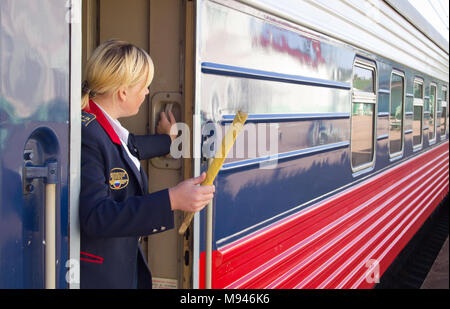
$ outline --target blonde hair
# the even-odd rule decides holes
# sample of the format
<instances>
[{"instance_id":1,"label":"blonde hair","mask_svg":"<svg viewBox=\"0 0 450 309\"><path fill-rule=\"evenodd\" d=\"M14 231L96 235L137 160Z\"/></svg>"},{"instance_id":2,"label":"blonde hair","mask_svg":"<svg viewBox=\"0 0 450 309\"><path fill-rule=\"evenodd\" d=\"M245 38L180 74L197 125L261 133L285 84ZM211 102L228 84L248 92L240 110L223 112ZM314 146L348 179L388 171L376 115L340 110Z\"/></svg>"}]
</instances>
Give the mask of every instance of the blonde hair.
<instances>
[{"instance_id":1,"label":"blonde hair","mask_svg":"<svg viewBox=\"0 0 450 309\"><path fill-rule=\"evenodd\" d=\"M103 43L97 47L89 59L86 66L85 78L82 85L82 100L81 109L87 108L90 99L98 95L109 94L113 93L113 99L115 99L118 90L124 86L135 86L145 79L145 87L149 87L154 75L154 68L153 63L149 55L142 49L134 45L127 42L115 39L111 39Z\"/></svg>"}]
</instances>

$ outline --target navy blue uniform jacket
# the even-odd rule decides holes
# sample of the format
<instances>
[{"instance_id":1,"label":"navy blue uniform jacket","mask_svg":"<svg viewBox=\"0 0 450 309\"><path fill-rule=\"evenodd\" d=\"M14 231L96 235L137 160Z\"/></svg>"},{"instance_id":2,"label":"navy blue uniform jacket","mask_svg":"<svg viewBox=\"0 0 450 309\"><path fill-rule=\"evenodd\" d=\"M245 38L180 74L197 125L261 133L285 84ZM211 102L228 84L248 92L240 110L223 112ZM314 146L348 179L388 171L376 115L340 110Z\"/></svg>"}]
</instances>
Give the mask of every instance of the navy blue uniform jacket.
<instances>
[{"instance_id":1,"label":"navy blue uniform jacket","mask_svg":"<svg viewBox=\"0 0 450 309\"><path fill-rule=\"evenodd\" d=\"M167 189L150 194L148 194L148 180L143 170L139 171L128 156L119 138L99 108L91 101L89 107L82 112L81 184L79 212L81 233L80 272L80 288L151 288L151 274L138 242L139 236L148 235L173 228L173 214ZM135 136L130 133L128 147L141 160L166 154L170 151L171 138L167 135L157 135Z\"/></svg>"}]
</instances>

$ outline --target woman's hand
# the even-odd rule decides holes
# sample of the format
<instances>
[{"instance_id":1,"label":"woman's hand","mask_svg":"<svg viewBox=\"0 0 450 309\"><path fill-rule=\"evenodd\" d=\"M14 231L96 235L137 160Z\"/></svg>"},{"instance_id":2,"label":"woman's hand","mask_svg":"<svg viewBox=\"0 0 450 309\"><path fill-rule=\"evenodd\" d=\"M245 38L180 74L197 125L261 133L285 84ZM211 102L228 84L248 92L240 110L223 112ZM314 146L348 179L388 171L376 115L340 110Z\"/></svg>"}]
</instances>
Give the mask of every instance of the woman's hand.
<instances>
[{"instance_id":1,"label":"woman's hand","mask_svg":"<svg viewBox=\"0 0 450 309\"><path fill-rule=\"evenodd\" d=\"M178 133L178 131L176 127L176 121L171 111L168 111L169 119L167 117L165 112L161 112L160 115L160 119L157 125L157 126L156 130L158 134L166 134L170 136L172 141L177 137Z\"/></svg>"},{"instance_id":2,"label":"woman's hand","mask_svg":"<svg viewBox=\"0 0 450 309\"><path fill-rule=\"evenodd\" d=\"M214 196L215 189L215 185L207 186L198 186L206 178L206 174L204 171L200 176L186 180L180 183L176 186L169 189L169 194L171 205L171 210L180 210L192 212L197 212L203 209L209 202Z\"/></svg>"}]
</instances>

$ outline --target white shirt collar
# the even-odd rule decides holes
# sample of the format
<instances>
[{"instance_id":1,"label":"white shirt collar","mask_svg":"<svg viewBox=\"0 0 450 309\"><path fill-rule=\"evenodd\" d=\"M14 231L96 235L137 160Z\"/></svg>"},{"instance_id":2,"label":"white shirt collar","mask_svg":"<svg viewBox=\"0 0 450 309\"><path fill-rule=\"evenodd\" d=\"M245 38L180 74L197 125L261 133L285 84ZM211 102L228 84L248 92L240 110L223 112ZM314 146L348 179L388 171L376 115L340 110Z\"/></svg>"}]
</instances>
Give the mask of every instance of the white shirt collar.
<instances>
[{"instance_id":1,"label":"white shirt collar","mask_svg":"<svg viewBox=\"0 0 450 309\"><path fill-rule=\"evenodd\" d=\"M100 105L96 103L96 104L104 114L113 128L116 134L118 135L119 139L127 145L128 144L128 140L129 132L127 129L122 126L118 120L112 118Z\"/></svg>"},{"instance_id":2,"label":"white shirt collar","mask_svg":"<svg viewBox=\"0 0 450 309\"><path fill-rule=\"evenodd\" d=\"M97 106L98 106L105 116L115 132L118 136L121 141L122 145L130 159L132 160L138 170L140 170L141 165L139 159L132 154L131 153L128 148L128 143L129 131L122 126L119 121L114 119L98 104L94 102Z\"/></svg>"}]
</instances>

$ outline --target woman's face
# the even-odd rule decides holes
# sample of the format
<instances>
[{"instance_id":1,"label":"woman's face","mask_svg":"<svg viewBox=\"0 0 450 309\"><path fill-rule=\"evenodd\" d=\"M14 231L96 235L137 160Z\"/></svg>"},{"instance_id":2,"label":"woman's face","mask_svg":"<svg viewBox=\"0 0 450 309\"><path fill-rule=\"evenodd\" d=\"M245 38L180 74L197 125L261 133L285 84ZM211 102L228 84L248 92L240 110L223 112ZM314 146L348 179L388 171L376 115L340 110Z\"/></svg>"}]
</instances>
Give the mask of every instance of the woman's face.
<instances>
[{"instance_id":1,"label":"woman's face","mask_svg":"<svg viewBox=\"0 0 450 309\"><path fill-rule=\"evenodd\" d=\"M141 82L134 86L127 88L126 102L122 102L122 109L125 115L122 117L132 116L137 114L141 105L144 101L149 92L149 88L145 87L145 78Z\"/></svg>"}]
</instances>

